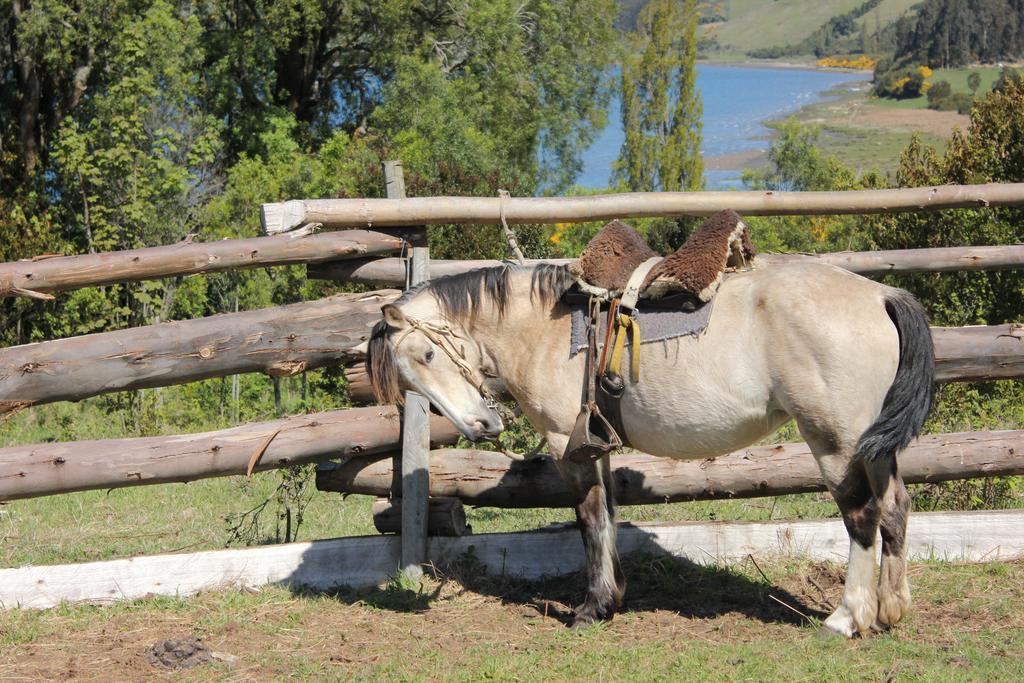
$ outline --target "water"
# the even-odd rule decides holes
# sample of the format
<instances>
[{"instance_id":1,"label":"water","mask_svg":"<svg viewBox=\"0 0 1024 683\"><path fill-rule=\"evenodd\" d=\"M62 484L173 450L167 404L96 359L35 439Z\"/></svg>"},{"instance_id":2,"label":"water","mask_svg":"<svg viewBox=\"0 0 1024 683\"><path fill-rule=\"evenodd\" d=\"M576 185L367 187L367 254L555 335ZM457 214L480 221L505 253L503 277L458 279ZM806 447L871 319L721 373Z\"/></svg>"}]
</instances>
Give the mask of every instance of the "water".
<instances>
[{"instance_id":1,"label":"water","mask_svg":"<svg viewBox=\"0 0 1024 683\"><path fill-rule=\"evenodd\" d=\"M865 80L865 75L856 73L826 72L803 70L697 65L697 84L702 96L704 109L702 150L706 158L768 149L770 131L762 122L780 118L823 98L822 92L844 83ZM612 163L617 159L623 140L619 99L615 97L610 106L608 123L595 142L582 156L583 170L576 183L585 188L604 188L610 184ZM707 189L726 189L740 186L741 167L737 162L735 169L705 171Z\"/></svg>"}]
</instances>

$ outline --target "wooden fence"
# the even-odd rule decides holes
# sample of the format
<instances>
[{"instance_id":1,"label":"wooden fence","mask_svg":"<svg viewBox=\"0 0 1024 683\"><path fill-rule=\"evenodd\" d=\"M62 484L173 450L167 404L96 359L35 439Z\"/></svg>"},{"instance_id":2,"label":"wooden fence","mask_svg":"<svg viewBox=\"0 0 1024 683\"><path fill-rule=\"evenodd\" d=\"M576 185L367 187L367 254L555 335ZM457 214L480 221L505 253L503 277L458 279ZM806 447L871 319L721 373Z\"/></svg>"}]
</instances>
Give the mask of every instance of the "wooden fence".
<instances>
[{"instance_id":1,"label":"wooden fence","mask_svg":"<svg viewBox=\"0 0 1024 683\"><path fill-rule=\"evenodd\" d=\"M459 534L460 502L508 507L561 506L568 503L566 490L548 459L515 462L492 452L429 449L456 441L457 433L445 419L428 416L425 402L407 399L404 436L394 407L370 407L299 416L202 434L72 443L51 443L0 449L0 501L88 489L175 482L340 458L343 462L322 466L317 478L320 488L390 497L377 508L380 528L402 529L401 539L350 539L341 545L363 544L390 569L417 567L447 541L426 541L427 522L436 516ZM268 233L299 227L298 233L77 256L48 257L0 265L0 295L50 299L51 293L87 286L305 262L309 277L397 286L495 263L483 261L429 261L423 228L405 227L439 223L553 222L686 214L703 215L728 207L752 214L857 213L1024 204L1024 183L841 193L679 193L616 195L566 199L430 198L405 200L399 164L387 168L388 199L304 201L265 206L263 214ZM0 414L47 402L80 399L108 392L169 385L246 372L284 376L327 365L345 364L352 397L369 401L367 381L357 362L382 304L396 298L398 290L381 290L296 304L18 346L0 350ZM805 444L751 448L708 462L672 462L641 456L617 456L614 468L621 504L725 497L745 497L823 490L815 465ZM909 482L1024 473L1022 430L937 435L922 438L905 453L900 464ZM1014 325L934 329L938 376L944 382L1024 377L1024 326ZM1024 244L821 255L764 255L765 260L813 259L863 274L1011 269L1024 267ZM502 543L530 545L522 535L498 536L482 545L493 551ZM10 590L0 594L0 605L37 604L36 598L21 598ZM313 234L311 223L357 229ZM336 584L363 584L362 578L335 572ZM228 555L199 554L220 568ZM234 553L295 555L291 552L261 549ZM0 586L15 575L19 570L0 570ZM98 589L79 599L102 600L108 597ZM313 584L323 585L328 568L321 567ZM442 502L428 507L428 494Z\"/></svg>"}]
</instances>

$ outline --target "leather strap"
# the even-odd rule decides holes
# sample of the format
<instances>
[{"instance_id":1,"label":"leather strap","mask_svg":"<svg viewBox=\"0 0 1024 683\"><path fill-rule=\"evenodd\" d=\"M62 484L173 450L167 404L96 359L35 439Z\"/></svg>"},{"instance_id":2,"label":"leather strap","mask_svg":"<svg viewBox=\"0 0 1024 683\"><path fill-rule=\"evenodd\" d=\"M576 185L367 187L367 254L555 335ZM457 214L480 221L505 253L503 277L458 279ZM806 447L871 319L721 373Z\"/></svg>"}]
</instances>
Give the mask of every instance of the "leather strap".
<instances>
[{"instance_id":1,"label":"leather strap","mask_svg":"<svg viewBox=\"0 0 1024 683\"><path fill-rule=\"evenodd\" d=\"M640 291L643 284L653 267L662 260L662 257L653 257L640 264L633 272L629 278L621 299L621 306L631 311L636 308L637 301L639 300Z\"/></svg>"}]
</instances>

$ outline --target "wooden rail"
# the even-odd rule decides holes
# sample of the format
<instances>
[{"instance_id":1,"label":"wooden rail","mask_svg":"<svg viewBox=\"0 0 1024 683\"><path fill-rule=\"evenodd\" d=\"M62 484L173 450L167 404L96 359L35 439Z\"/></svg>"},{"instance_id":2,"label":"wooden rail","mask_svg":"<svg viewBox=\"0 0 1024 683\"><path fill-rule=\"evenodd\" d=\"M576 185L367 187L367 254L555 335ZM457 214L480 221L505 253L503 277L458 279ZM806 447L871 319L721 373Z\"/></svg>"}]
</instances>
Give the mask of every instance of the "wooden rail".
<instances>
[{"instance_id":1,"label":"wooden rail","mask_svg":"<svg viewBox=\"0 0 1024 683\"><path fill-rule=\"evenodd\" d=\"M1005 325L932 328L936 362L936 380L940 382L961 381L977 381L1001 379L1016 379L1024 377L1024 323L1010 323Z\"/></svg>"},{"instance_id":2,"label":"wooden rail","mask_svg":"<svg viewBox=\"0 0 1024 683\"><path fill-rule=\"evenodd\" d=\"M798 259L831 264L865 276L927 272L980 271L996 271L1024 268L1024 245L956 247L858 252L837 252L818 254L763 254L758 258L767 262L784 262ZM309 277L342 282L352 282L383 286L400 286L406 282L406 259L393 257L388 258L325 262L309 266L307 272ZM479 268L500 265L500 260L434 260L430 266L433 277L457 274ZM527 264L548 263L567 264L571 259L549 259L545 260L528 260Z\"/></svg>"},{"instance_id":3,"label":"wooden rail","mask_svg":"<svg viewBox=\"0 0 1024 683\"><path fill-rule=\"evenodd\" d=\"M190 481L203 478L245 474L252 462L254 471L343 457L389 452L399 448L401 427L398 410L393 406L341 410L298 416L210 432L185 435L38 444L0 449L0 501L87 490ZM459 434L452 424L440 416L431 416L431 435L434 446L457 442Z\"/></svg>"},{"instance_id":4,"label":"wooden rail","mask_svg":"<svg viewBox=\"0 0 1024 683\"><path fill-rule=\"evenodd\" d=\"M217 315L183 322L173 322L12 347L0 351L0 415L29 405L64 400L76 400L108 392L169 385L251 371L280 376L293 375L307 369L353 361L362 356L355 348L366 340L372 327L380 318L380 307L399 295L395 290L384 290L370 293L338 295L324 299L252 311Z\"/></svg>"},{"instance_id":5,"label":"wooden rail","mask_svg":"<svg viewBox=\"0 0 1024 683\"><path fill-rule=\"evenodd\" d=\"M530 197L502 199L495 197L435 197L396 199L335 199L299 200L263 205L260 215L264 230L269 234L284 232L306 224L319 223L329 227L389 227L428 224L499 224L503 213L508 223L521 224L580 222L636 217L705 216L730 208L744 215L803 215L893 213L897 212L1013 205L1024 203L1024 183L994 183L975 185L950 185L914 188L833 192L795 192L749 191L627 193L569 197Z\"/></svg>"},{"instance_id":6,"label":"wooden rail","mask_svg":"<svg viewBox=\"0 0 1024 683\"><path fill-rule=\"evenodd\" d=\"M937 327L931 329L937 358L936 377L939 382L1024 378L1024 324L1006 324L995 326L976 326L959 328ZM364 364L360 362L344 368L350 398L354 401L366 403L374 402L374 398ZM503 382L493 381L490 388L499 393L506 393Z\"/></svg>"},{"instance_id":7,"label":"wooden rail","mask_svg":"<svg viewBox=\"0 0 1024 683\"><path fill-rule=\"evenodd\" d=\"M361 346L380 317L379 307L397 297L397 291L383 290L364 294L340 295L310 302L69 338L7 348L0 353L0 414L32 405L63 400L78 400L107 392L171 385L213 377L250 372L286 376L326 365L352 363L363 358ZM957 328L934 328L938 381L968 381L1024 377L1024 325L1004 325ZM353 387L366 393L366 382L353 373Z\"/></svg>"},{"instance_id":8,"label":"wooden rail","mask_svg":"<svg viewBox=\"0 0 1024 683\"><path fill-rule=\"evenodd\" d=\"M339 586L373 587L394 576L399 563L399 536L356 537L235 549L155 555L86 563L0 569L0 609L50 608L66 603L109 603L155 596L184 597L204 590L255 589L272 584L332 592ZM840 519L745 522L621 523L615 537L619 553L669 554L702 565L750 561L748 557L785 557L835 561L848 553L849 537ZM478 571L505 579L538 579L582 570L585 555L578 529L565 526L528 532L485 534L429 540L429 563L442 569L471 555ZM908 523L907 550L910 559L976 562L1008 561L1024 557L1024 512L1017 510L913 513Z\"/></svg>"},{"instance_id":9,"label":"wooden rail","mask_svg":"<svg viewBox=\"0 0 1024 683\"><path fill-rule=\"evenodd\" d=\"M625 505L768 496L826 490L817 465L806 443L752 447L711 460L677 461L642 455L618 455L611 458L618 503ZM466 504L511 508L557 507L571 506L573 500L552 459L543 457L525 461L512 461L499 452L447 449L434 451L430 460L430 495L457 498ZM908 483L936 482L986 476L1024 474L1024 430L952 433L921 437L899 456L900 473ZM391 459L359 458L334 466L325 463L317 473L317 486L322 490L378 495L390 489L392 480Z\"/></svg>"},{"instance_id":10,"label":"wooden rail","mask_svg":"<svg viewBox=\"0 0 1024 683\"><path fill-rule=\"evenodd\" d=\"M149 279L259 267L322 262L400 252L404 243L400 236L376 231L354 230L341 232L331 232L299 237L286 236L223 240L203 243L180 243L174 245L104 253L53 257L0 264L0 296L26 296L41 298L42 293Z\"/></svg>"}]
</instances>

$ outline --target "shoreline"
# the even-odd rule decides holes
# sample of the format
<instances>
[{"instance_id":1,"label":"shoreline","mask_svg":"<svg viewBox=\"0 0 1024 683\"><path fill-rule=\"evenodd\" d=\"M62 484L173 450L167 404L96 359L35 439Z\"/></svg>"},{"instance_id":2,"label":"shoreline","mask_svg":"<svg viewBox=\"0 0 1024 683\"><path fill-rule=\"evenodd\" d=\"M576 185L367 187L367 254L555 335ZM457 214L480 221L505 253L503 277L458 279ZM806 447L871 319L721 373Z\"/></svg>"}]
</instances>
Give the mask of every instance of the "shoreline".
<instances>
[{"instance_id":1,"label":"shoreline","mask_svg":"<svg viewBox=\"0 0 1024 683\"><path fill-rule=\"evenodd\" d=\"M734 61L723 59L704 59L698 58L695 64L707 66L760 69L778 69L830 73L841 73L873 75L873 70L852 69L833 67L821 67L814 64L787 61L765 60L751 60Z\"/></svg>"}]
</instances>

